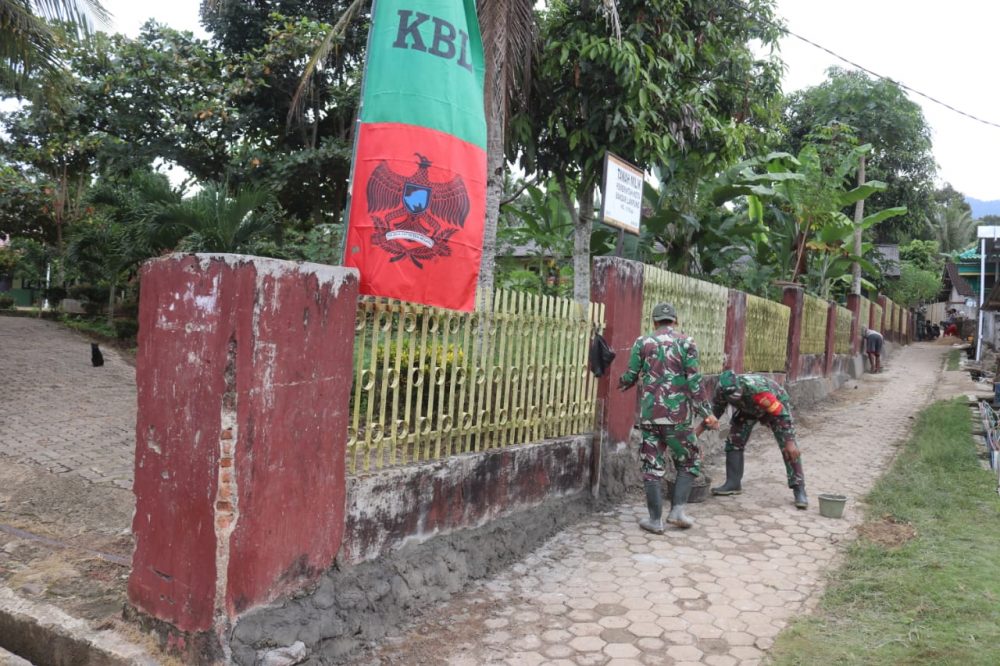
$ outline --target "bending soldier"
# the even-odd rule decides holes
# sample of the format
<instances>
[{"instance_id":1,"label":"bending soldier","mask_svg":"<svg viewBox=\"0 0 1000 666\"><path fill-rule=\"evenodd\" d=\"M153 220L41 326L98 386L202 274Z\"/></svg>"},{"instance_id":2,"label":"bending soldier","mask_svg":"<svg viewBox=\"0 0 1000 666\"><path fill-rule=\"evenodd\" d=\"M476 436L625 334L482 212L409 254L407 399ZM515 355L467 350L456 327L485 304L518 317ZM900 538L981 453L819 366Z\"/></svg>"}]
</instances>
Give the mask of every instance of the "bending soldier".
<instances>
[{"instance_id":1,"label":"bending soldier","mask_svg":"<svg viewBox=\"0 0 1000 666\"><path fill-rule=\"evenodd\" d=\"M649 519L640 520L640 528L660 535L664 530L662 518L662 479L666 471L665 452L669 448L677 474L670 509L666 522L681 528L690 528L694 521L684 511L695 477L700 476L702 455L692 425L692 416L697 415L704 419L699 427L718 428L718 419L712 416L708 402L703 398L698 353L694 340L672 328L678 319L672 304L662 303L653 308L654 333L638 338L632 347L628 369L619 380L619 389L625 391L640 381L640 425L642 436L640 455Z\"/></svg>"},{"instance_id":2,"label":"bending soldier","mask_svg":"<svg viewBox=\"0 0 1000 666\"><path fill-rule=\"evenodd\" d=\"M753 374L737 374L727 370L720 375L712 406L713 415L720 417L729 405L735 408L730 424L730 432L725 444L726 458L726 483L711 490L714 495L741 494L745 447L755 424L760 421L772 430L784 458L788 483L793 492L795 507L805 510L808 506L800 451L797 446L788 395L780 385L765 376Z\"/></svg>"}]
</instances>

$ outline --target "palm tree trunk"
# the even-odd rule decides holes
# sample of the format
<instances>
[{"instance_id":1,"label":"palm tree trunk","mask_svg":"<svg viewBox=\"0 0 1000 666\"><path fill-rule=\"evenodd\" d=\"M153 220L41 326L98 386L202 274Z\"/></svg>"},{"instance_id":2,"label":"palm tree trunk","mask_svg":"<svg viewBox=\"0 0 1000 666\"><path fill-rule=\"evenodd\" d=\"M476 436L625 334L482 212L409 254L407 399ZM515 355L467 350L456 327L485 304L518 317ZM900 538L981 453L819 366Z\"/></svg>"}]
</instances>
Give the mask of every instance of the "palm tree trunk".
<instances>
[{"instance_id":1,"label":"palm tree trunk","mask_svg":"<svg viewBox=\"0 0 1000 666\"><path fill-rule=\"evenodd\" d=\"M487 111L487 181L486 204L481 262L478 283L479 298L489 310L493 295L495 283L496 241L500 204L503 187L504 165L504 146L503 127L504 121L502 104L495 94L490 101Z\"/></svg>"},{"instance_id":2,"label":"palm tree trunk","mask_svg":"<svg viewBox=\"0 0 1000 666\"><path fill-rule=\"evenodd\" d=\"M111 281L109 291L108 311L107 320L109 327L113 327L114 321L114 308L116 296L116 281Z\"/></svg>"}]
</instances>

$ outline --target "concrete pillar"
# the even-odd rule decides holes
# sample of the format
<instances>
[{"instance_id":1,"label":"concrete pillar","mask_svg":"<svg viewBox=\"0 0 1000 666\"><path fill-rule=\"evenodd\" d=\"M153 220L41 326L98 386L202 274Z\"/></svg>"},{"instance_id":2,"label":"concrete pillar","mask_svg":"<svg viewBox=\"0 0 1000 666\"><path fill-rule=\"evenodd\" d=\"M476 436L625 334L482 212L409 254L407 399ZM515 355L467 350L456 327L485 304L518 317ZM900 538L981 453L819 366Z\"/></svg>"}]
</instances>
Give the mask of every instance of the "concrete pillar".
<instances>
[{"instance_id":1,"label":"concrete pillar","mask_svg":"<svg viewBox=\"0 0 1000 666\"><path fill-rule=\"evenodd\" d=\"M804 299L803 286L795 284L784 285L782 301L790 310L789 325L787 343L787 350L788 356L786 366L786 375L787 381L794 381L799 377L801 365L800 349Z\"/></svg>"},{"instance_id":2,"label":"concrete pillar","mask_svg":"<svg viewBox=\"0 0 1000 666\"><path fill-rule=\"evenodd\" d=\"M635 390L623 393L617 390L618 380L627 368L631 347L645 327L651 329L651 322L642 322L644 271L643 263L616 257L598 257L593 261L591 302L605 304L605 325L604 336L616 356L609 371L598 381L598 399L603 406L603 419L601 426L606 431L609 444L628 442L637 412L637 394Z\"/></svg>"},{"instance_id":3,"label":"concrete pillar","mask_svg":"<svg viewBox=\"0 0 1000 666\"><path fill-rule=\"evenodd\" d=\"M358 283L356 270L235 255L172 255L143 265L136 370L138 402L133 531L136 543L128 586L129 603L166 636L168 644L188 650L187 661L207 661L236 615L308 585L330 567L340 547L344 529L345 454Z\"/></svg>"},{"instance_id":4,"label":"concrete pillar","mask_svg":"<svg viewBox=\"0 0 1000 666\"><path fill-rule=\"evenodd\" d=\"M746 339L746 322L747 294L737 290L730 289L728 302L724 349L725 357L724 368L741 374L744 370L744 366Z\"/></svg>"},{"instance_id":5,"label":"concrete pillar","mask_svg":"<svg viewBox=\"0 0 1000 666\"><path fill-rule=\"evenodd\" d=\"M880 294L877 297L877 303L882 309L882 316L879 322L877 322L877 327L873 323L873 327L881 333L887 341L891 339L891 336L886 331L886 325L888 321L889 313L886 312L887 308L887 296Z\"/></svg>"},{"instance_id":6,"label":"concrete pillar","mask_svg":"<svg viewBox=\"0 0 1000 666\"><path fill-rule=\"evenodd\" d=\"M835 351L837 311L837 304L832 301L828 303L826 332L825 337L825 354L823 370L823 377L829 377L832 373L833 363Z\"/></svg>"},{"instance_id":7,"label":"concrete pillar","mask_svg":"<svg viewBox=\"0 0 1000 666\"><path fill-rule=\"evenodd\" d=\"M847 307L852 314L850 338L851 342L850 346L852 355L856 355L860 352L862 331L860 330L861 310L861 296L856 294L851 294L847 296Z\"/></svg>"}]
</instances>

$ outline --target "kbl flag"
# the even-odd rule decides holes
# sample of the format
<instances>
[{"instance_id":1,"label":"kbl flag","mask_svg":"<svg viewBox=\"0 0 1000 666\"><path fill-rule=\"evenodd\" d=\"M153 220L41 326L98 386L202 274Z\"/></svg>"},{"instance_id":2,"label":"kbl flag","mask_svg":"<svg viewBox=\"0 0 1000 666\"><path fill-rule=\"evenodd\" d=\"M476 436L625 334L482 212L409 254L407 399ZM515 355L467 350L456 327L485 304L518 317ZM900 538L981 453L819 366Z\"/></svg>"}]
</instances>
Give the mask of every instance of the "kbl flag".
<instances>
[{"instance_id":1,"label":"kbl flag","mask_svg":"<svg viewBox=\"0 0 1000 666\"><path fill-rule=\"evenodd\" d=\"M375 0L355 154L345 264L360 269L360 293L390 297L459 310L473 310L482 246L486 185L486 128L483 101L483 53L474 0Z\"/></svg>"}]
</instances>

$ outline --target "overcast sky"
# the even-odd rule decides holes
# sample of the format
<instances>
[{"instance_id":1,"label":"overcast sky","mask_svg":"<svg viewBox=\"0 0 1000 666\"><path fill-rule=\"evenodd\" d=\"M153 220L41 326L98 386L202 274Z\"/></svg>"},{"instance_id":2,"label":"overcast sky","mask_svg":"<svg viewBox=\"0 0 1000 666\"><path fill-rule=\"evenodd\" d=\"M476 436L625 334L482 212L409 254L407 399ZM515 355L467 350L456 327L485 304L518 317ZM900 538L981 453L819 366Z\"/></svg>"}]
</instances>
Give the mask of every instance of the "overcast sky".
<instances>
[{"instance_id":1,"label":"overcast sky","mask_svg":"<svg viewBox=\"0 0 1000 666\"><path fill-rule=\"evenodd\" d=\"M826 2L815 0L778 0L778 12L786 21L789 29L826 47L855 62L981 118L1000 123L1000 86L995 84L997 58L996 31L1000 23L1000 2L989 0L951 0L946 3L929 0L841 0ZM992 168L1000 156L1000 128L983 125L911 94L911 99L920 104L933 131L934 151L941 179L967 195L982 199L1000 199L1000 174ZM193 30L203 35L198 25L199 0L163 0L159 2L137 2L133 0L105 0L105 6L115 15L113 29L133 35L150 16L177 28ZM830 65L848 66L832 56L791 36L783 40L781 54L786 64L785 91L790 91L822 82Z\"/></svg>"}]
</instances>

